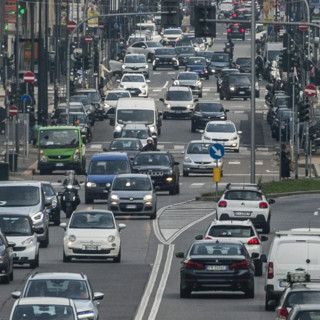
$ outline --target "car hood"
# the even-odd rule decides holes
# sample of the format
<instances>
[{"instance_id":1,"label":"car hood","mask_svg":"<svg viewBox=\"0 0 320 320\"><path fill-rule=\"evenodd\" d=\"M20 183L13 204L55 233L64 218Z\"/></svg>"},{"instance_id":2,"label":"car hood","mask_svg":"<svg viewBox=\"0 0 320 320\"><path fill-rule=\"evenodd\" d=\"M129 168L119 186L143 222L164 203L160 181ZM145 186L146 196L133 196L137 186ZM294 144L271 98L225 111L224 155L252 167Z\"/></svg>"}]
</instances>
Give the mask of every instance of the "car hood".
<instances>
[{"instance_id":1,"label":"car hood","mask_svg":"<svg viewBox=\"0 0 320 320\"><path fill-rule=\"evenodd\" d=\"M88 174L87 178L87 182L104 183L111 183L113 181L116 174L112 175L92 175Z\"/></svg>"},{"instance_id":2,"label":"car hood","mask_svg":"<svg viewBox=\"0 0 320 320\"><path fill-rule=\"evenodd\" d=\"M207 67L204 65L187 65L187 69L188 68L191 70L203 70Z\"/></svg>"},{"instance_id":3,"label":"car hood","mask_svg":"<svg viewBox=\"0 0 320 320\"><path fill-rule=\"evenodd\" d=\"M25 241L25 240L33 237L33 235L25 236L27 235L17 236L9 236L11 235L7 236L6 237L9 242L11 242L15 243L17 247L22 245L22 242ZM36 238L35 239L37 242Z\"/></svg>"},{"instance_id":4,"label":"car hood","mask_svg":"<svg viewBox=\"0 0 320 320\"><path fill-rule=\"evenodd\" d=\"M216 160L213 160L209 154L188 154L186 155L194 161L199 162L212 162Z\"/></svg>"},{"instance_id":5,"label":"car hood","mask_svg":"<svg viewBox=\"0 0 320 320\"><path fill-rule=\"evenodd\" d=\"M98 229L76 228L68 228L65 234L65 236L69 237L69 235L75 235L76 237L76 241L82 243L87 242L87 241L94 245L104 243L108 243L107 237L111 235L117 236L117 232L118 233L116 229Z\"/></svg>"},{"instance_id":6,"label":"car hood","mask_svg":"<svg viewBox=\"0 0 320 320\"><path fill-rule=\"evenodd\" d=\"M201 114L202 117L206 117L210 118L215 117L219 117L224 116L224 113L222 112L199 112L197 113Z\"/></svg>"},{"instance_id":7,"label":"car hood","mask_svg":"<svg viewBox=\"0 0 320 320\"><path fill-rule=\"evenodd\" d=\"M197 80L177 80L179 83L179 85L184 85L182 86L187 85L189 85L192 86L190 85L194 86L198 84L196 83L201 81Z\"/></svg>"},{"instance_id":8,"label":"car hood","mask_svg":"<svg viewBox=\"0 0 320 320\"><path fill-rule=\"evenodd\" d=\"M171 167L165 166L143 165L134 165L133 168L134 170L139 171L160 171L171 170Z\"/></svg>"},{"instance_id":9,"label":"car hood","mask_svg":"<svg viewBox=\"0 0 320 320\"><path fill-rule=\"evenodd\" d=\"M105 105L109 105L111 107L116 107L118 100L105 100Z\"/></svg>"},{"instance_id":10,"label":"car hood","mask_svg":"<svg viewBox=\"0 0 320 320\"><path fill-rule=\"evenodd\" d=\"M27 206L21 207L23 206L15 207L1 207L0 205L0 212L11 213L25 213L30 215L31 214L37 213L38 212L42 209L39 203L38 205L34 206Z\"/></svg>"},{"instance_id":11,"label":"car hood","mask_svg":"<svg viewBox=\"0 0 320 320\"><path fill-rule=\"evenodd\" d=\"M236 137L238 136L234 133L216 133L216 132L214 133L206 132L204 135L209 137L213 139L231 139L235 137Z\"/></svg>"},{"instance_id":12,"label":"car hood","mask_svg":"<svg viewBox=\"0 0 320 320\"><path fill-rule=\"evenodd\" d=\"M74 299L73 301L75 304L76 309L78 313L86 311L92 311L94 312L96 308L95 309L94 303L89 300L84 300Z\"/></svg>"},{"instance_id":13,"label":"car hood","mask_svg":"<svg viewBox=\"0 0 320 320\"><path fill-rule=\"evenodd\" d=\"M172 55L155 55L155 58L168 58L172 59L176 57Z\"/></svg>"},{"instance_id":14,"label":"car hood","mask_svg":"<svg viewBox=\"0 0 320 320\"><path fill-rule=\"evenodd\" d=\"M211 61L211 65L221 67L230 65L229 64L229 62L219 62Z\"/></svg>"},{"instance_id":15,"label":"car hood","mask_svg":"<svg viewBox=\"0 0 320 320\"><path fill-rule=\"evenodd\" d=\"M131 198L129 197L136 198L142 198L146 195L152 194L152 190L146 191L135 191L129 190L131 191L125 190L112 190L111 193L114 194L118 195L121 198Z\"/></svg>"},{"instance_id":16,"label":"car hood","mask_svg":"<svg viewBox=\"0 0 320 320\"><path fill-rule=\"evenodd\" d=\"M124 67L127 68L134 68L132 69L137 68L141 68L146 66L147 65L146 61L145 63L124 63Z\"/></svg>"},{"instance_id":17,"label":"car hood","mask_svg":"<svg viewBox=\"0 0 320 320\"><path fill-rule=\"evenodd\" d=\"M128 88L140 88L144 86L147 86L146 83L142 82L124 82L120 83L125 87Z\"/></svg>"},{"instance_id":18,"label":"car hood","mask_svg":"<svg viewBox=\"0 0 320 320\"><path fill-rule=\"evenodd\" d=\"M191 101L175 101L165 100L165 103L166 105L170 104L172 106L186 106L191 105L194 103Z\"/></svg>"}]
</instances>

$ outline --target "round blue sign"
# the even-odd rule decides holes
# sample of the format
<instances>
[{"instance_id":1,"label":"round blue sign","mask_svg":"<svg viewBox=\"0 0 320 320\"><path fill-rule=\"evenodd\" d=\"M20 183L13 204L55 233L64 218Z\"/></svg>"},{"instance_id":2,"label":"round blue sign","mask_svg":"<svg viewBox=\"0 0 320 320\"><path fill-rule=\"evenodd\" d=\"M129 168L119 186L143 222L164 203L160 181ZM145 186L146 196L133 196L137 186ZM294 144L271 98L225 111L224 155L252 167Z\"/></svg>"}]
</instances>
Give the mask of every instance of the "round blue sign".
<instances>
[{"instance_id":1,"label":"round blue sign","mask_svg":"<svg viewBox=\"0 0 320 320\"><path fill-rule=\"evenodd\" d=\"M220 159L224 156L225 152L224 146L218 143L216 143L211 145L210 145L209 149L209 153L212 158L216 160Z\"/></svg>"}]
</instances>

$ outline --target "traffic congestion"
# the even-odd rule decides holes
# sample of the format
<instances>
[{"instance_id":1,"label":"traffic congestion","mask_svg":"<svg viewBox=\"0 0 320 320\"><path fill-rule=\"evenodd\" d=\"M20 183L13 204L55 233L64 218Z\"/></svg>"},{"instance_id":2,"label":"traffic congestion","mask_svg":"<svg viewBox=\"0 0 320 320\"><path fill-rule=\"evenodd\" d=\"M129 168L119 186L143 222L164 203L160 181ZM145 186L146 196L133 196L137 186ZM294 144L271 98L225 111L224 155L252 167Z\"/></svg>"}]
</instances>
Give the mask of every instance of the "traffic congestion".
<instances>
[{"instance_id":1,"label":"traffic congestion","mask_svg":"<svg viewBox=\"0 0 320 320\"><path fill-rule=\"evenodd\" d=\"M278 63L283 47L281 38L278 42L269 39L266 29L257 23L255 69L251 69L250 51L252 32L247 21L251 19L251 1L234 2L223 0L217 6L217 17L238 20L233 23L217 23L217 37L197 37L190 26L162 28L154 15L145 15L122 45L117 61L108 61L96 87L86 87L75 77L69 102L62 101L50 113L45 125L37 127L30 142L30 153L33 157L32 170L9 181L0 181L0 320L116 319L236 319L319 320L320 277L318 211L318 194L267 195L261 187L261 182L289 179L292 169L282 157L292 135L292 98L286 90L286 80ZM256 183L250 183L251 120L251 90L254 90L255 102ZM255 15L258 20L263 11L257 1ZM306 143L302 121L300 143ZM251 72L257 76L252 84Z\"/></svg>"}]
</instances>

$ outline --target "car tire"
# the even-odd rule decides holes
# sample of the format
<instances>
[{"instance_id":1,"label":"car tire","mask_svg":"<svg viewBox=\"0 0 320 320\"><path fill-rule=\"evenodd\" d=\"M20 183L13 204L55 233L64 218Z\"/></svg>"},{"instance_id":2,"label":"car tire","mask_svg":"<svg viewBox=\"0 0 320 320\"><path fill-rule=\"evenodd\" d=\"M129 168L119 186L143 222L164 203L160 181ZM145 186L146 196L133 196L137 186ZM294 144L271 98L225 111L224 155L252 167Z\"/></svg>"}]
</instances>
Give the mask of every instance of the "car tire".
<instances>
[{"instance_id":1,"label":"car tire","mask_svg":"<svg viewBox=\"0 0 320 320\"><path fill-rule=\"evenodd\" d=\"M191 132L194 132L192 133L196 132L196 127L194 122L192 120L191 125Z\"/></svg>"},{"instance_id":2,"label":"car tire","mask_svg":"<svg viewBox=\"0 0 320 320\"><path fill-rule=\"evenodd\" d=\"M163 119L166 120L168 119L167 113L166 115L164 112L163 117Z\"/></svg>"},{"instance_id":3,"label":"car tire","mask_svg":"<svg viewBox=\"0 0 320 320\"><path fill-rule=\"evenodd\" d=\"M219 98L220 100L224 100L224 97L221 92L221 90L220 88L219 94Z\"/></svg>"},{"instance_id":4,"label":"car tire","mask_svg":"<svg viewBox=\"0 0 320 320\"><path fill-rule=\"evenodd\" d=\"M176 190L177 192L176 186L173 186L169 191L169 195L176 195L177 194Z\"/></svg>"},{"instance_id":5,"label":"car tire","mask_svg":"<svg viewBox=\"0 0 320 320\"><path fill-rule=\"evenodd\" d=\"M176 186L176 194L180 194L180 186L179 181Z\"/></svg>"},{"instance_id":6,"label":"car tire","mask_svg":"<svg viewBox=\"0 0 320 320\"><path fill-rule=\"evenodd\" d=\"M46 238L40 242L40 247L43 248L47 248L49 244L49 228L46 235Z\"/></svg>"},{"instance_id":7,"label":"car tire","mask_svg":"<svg viewBox=\"0 0 320 320\"><path fill-rule=\"evenodd\" d=\"M183 171L183 175L184 177L188 177L189 176L189 172L185 171Z\"/></svg>"},{"instance_id":8,"label":"car tire","mask_svg":"<svg viewBox=\"0 0 320 320\"><path fill-rule=\"evenodd\" d=\"M71 262L71 257L66 256L64 251L63 253L63 262L66 263Z\"/></svg>"},{"instance_id":9,"label":"car tire","mask_svg":"<svg viewBox=\"0 0 320 320\"><path fill-rule=\"evenodd\" d=\"M202 92L198 94L198 98L202 98L203 94L202 96Z\"/></svg>"},{"instance_id":10,"label":"car tire","mask_svg":"<svg viewBox=\"0 0 320 320\"><path fill-rule=\"evenodd\" d=\"M254 261L255 267L255 276L262 276L263 270L263 264L261 260L259 259L258 259Z\"/></svg>"},{"instance_id":11,"label":"car tire","mask_svg":"<svg viewBox=\"0 0 320 320\"><path fill-rule=\"evenodd\" d=\"M265 234L269 234L270 232L270 218L263 227L262 230L262 232Z\"/></svg>"},{"instance_id":12,"label":"car tire","mask_svg":"<svg viewBox=\"0 0 320 320\"><path fill-rule=\"evenodd\" d=\"M152 220L156 219L157 215L157 209L155 208L154 212L150 215L150 219Z\"/></svg>"},{"instance_id":13,"label":"car tire","mask_svg":"<svg viewBox=\"0 0 320 320\"><path fill-rule=\"evenodd\" d=\"M10 281L13 281L14 279L13 268L12 270L9 276L10 276Z\"/></svg>"},{"instance_id":14,"label":"car tire","mask_svg":"<svg viewBox=\"0 0 320 320\"><path fill-rule=\"evenodd\" d=\"M94 200L93 199L86 196L85 197L85 204L93 204Z\"/></svg>"},{"instance_id":15,"label":"car tire","mask_svg":"<svg viewBox=\"0 0 320 320\"><path fill-rule=\"evenodd\" d=\"M253 299L255 295L254 285L254 281L253 280L251 285L251 283L249 283L247 288L245 289L244 294L245 292L245 297L248 298Z\"/></svg>"},{"instance_id":16,"label":"car tire","mask_svg":"<svg viewBox=\"0 0 320 320\"><path fill-rule=\"evenodd\" d=\"M275 306L273 305L269 305L269 302L273 300L274 300L274 298L270 293L266 292L265 303L265 310L268 311L273 311L275 310ZM275 305L277 305L276 303Z\"/></svg>"},{"instance_id":17,"label":"car tire","mask_svg":"<svg viewBox=\"0 0 320 320\"><path fill-rule=\"evenodd\" d=\"M227 101L230 101L231 97L230 99L230 95L231 94L227 93L226 98Z\"/></svg>"},{"instance_id":18,"label":"car tire","mask_svg":"<svg viewBox=\"0 0 320 320\"><path fill-rule=\"evenodd\" d=\"M187 299L185 298L190 298L191 294L191 290L188 288L182 288L181 284L180 286L180 298Z\"/></svg>"},{"instance_id":19,"label":"car tire","mask_svg":"<svg viewBox=\"0 0 320 320\"><path fill-rule=\"evenodd\" d=\"M10 282L10 274L6 275L6 276L2 278L2 282L5 284L9 284Z\"/></svg>"},{"instance_id":20,"label":"car tire","mask_svg":"<svg viewBox=\"0 0 320 320\"><path fill-rule=\"evenodd\" d=\"M118 253L117 257L113 258L113 262L116 263L120 263L121 261L121 246L119 249L119 253Z\"/></svg>"},{"instance_id":21,"label":"car tire","mask_svg":"<svg viewBox=\"0 0 320 320\"><path fill-rule=\"evenodd\" d=\"M35 258L30 264L30 268L33 269L37 268L39 265L39 253L37 253Z\"/></svg>"}]
</instances>

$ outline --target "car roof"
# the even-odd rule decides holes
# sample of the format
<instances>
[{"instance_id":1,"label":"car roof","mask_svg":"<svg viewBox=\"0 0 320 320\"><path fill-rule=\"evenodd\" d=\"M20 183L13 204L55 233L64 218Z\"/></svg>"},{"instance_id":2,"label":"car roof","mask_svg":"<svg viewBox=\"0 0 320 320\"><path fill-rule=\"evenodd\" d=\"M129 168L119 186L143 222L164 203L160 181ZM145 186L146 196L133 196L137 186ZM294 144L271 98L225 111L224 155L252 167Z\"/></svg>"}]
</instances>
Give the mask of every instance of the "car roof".
<instances>
[{"instance_id":1,"label":"car roof","mask_svg":"<svg viewBox=\"0 0 320 320\"><path fill-rule=\"evenodd\" d=\"M259 185L258 184L250 183L228 183L225 190L250 190L261 191L261 189Z\"/></svg>"},{"instance_id":2,"label":"car roof","mask_svg":"<svg viewBox=\"0 0 320 320\"><path fill-rule=\"evenodd\" d=\"M198 75L198 73L193 71L182 71L178 73L177 76L178 76L182 74L194 74Z\"/></svg>"},{"instance_id":3,"label":"car roof","mask_svg":"<svg viewBox=\"0 0 320 320\"><path fill-rule=\"evenodd\" d=\"M192 140L188 142L188 144L195 143L200 143L211 144L211 142L209 141L207 142L203 140Z\"/></svg>"},{"instance_id":4,"label":"car roof","mask_svg":"<svg viewBox=\"0 0 320 320\"><path fill-rule=\"evenodd\" d=\"M87 209L89 210L80 210L74 211L73 215L74 214L86 213L90 212L88 213L92 212L99 213L109 214L113 215L113 212L108 210L98 209L89 209L91 210ZM84 274L83 277L85 277Z\"/></svg>"},{"instance_id":5,"label":"car roof","mask_svg":"<svg viewBox=\"0 0 320 320\"><path fill-rule=\"evenodd\" d=\"M89 89L80 89L76 90L76 93L93 92L95 92L99 93L98 90L91 88L87 88Z\"/></svg>"},{"instance_id":6,"label":"car roof","mask_svg":"<svg viewBox=\"0 0 320 320\"><path fill-rule=\"evenodd\" d=\"M144 54L134 53L129 53L124 56L141 56L145 57L145 55Z\"/></svg>"},{"instance_id":7,"label":"car roof","mask_svg":"<svg viewBox=\"0 0 320 320\"><path fill-rule=\"evenodd\" d=\"M141 154L170 154L170 152L168 151L144 151L146 152L139 153L137 156Z\"/></svg>"},{"instance_id":8,"label":"car roof","mask_svg":"<svg viewBox=\"0 0 320 320\"><path fill-rule=\"evenodd\" d=\"M217 121L210 121L207 123L212 124L230 124L235 125L233 124L235 123L230 120L222 120L224 121L220 120L215 120Z\"/></svg>"},{"instance_id":9,"label":"car roof","mask_svg":"<svg viewBox=\"0 0 320 320\"><path fill-rule=\"evenodd\" d=\"M124 73L122 76L122 77L127 76L131 76L129 75L134 76L139 76L144 77L143 74L139 73Z\"/></svg>"},{"instance_id":10,"label":"car roof","mask_svg":"<svg viewBox=\"0 0 320 320\"><path fill-rule=\"evenodd\" d=\"M147 130L149 128L144 124L125 124L123 128L123 130L128 129L143 129Z\"/></svg>"},{"instance_id":11,"label":"car roof","mask_svg":"<svg viewBox=\"0 0 320 320\"><path fill-rule=\"evenodd\" d=\"M39 273L36 273L32 274L29 278L29 280L35 280L54 279L61 279L80 280L85 280L88 278L83 273L79 273L63 272L43 272Z\"/></svg>"},{"instance_id":12,"label":"car roof","mask_svg":"<svg viewBox=\"0 0 320 320\"><path fill-rule=\"evenodd\" d=\"M248 219L246 220L240 220L236 219L238 220L213 220L210 225L209 227L221 225L230 225L247 226L252 226L253 228L253 224L252 221Z\"/></svg>"},{"instance_id":13,"label":"car roof","mask_svg":"<svg viewBox=\"0 0 320 320\"><path fill-rule=\"evenodd\" d=\"M192 90L188 87L182 86L172 86L168 88L168 91L188 91L188 92Z\"/></svg>"},{"instance_id":14,"label":"car roof","mask_svg":"<svg viewBox=\"0 0 320 320\"><path fill-rule=\"evenodd\" d=\"M134 173L131 173L127 174L119 174L115 177L118 178L149 178L151 177L147 174Z\"/></svg>"},{"instance_id":15,"label":"car roof","mask_svg":"<svg viewBox=\"0 0 320 320\"><path fill-rule=\"evenodd\" d=\"M72 305L71 299L58 297L23 297L25 298L20 298L17 303L17 305L43 305L68 305Z\"/></svg>"},{"instance_id":16,"label":"car roof","mask_svg":"<svg viewBox=\"0 0 320 320\"><path fill-rule=\"evenodd\" d=\"M9 186L37 186L37 187L41 185L42 183L42 181L0 181L0 186L6 185Z\"/></svg>"},{"instance_id":17,"label":"car roof","mask_svg":"<svg viewBox=\"0 0 320 320\"><path fill-rule=\"evenodd\" d=\"M91 161L108 160L128 160L128 157L126 152L100 152L102 153L97 153L92 156Z\"/></svg>"},{"instance_id":18,"label":"car roof","mask_svg":"<svg viewBox=\"0 0 320 320\"><path fill-rule=\"evenodd\" d=\"M127 138L116 138L111 141L111 142L118 141L139 141L141 140L137 138L133 138L129 137Z\"/></svg>"},{"instance_id":19,"label":"car roof","mask_svg":"<svg viewBox=\"0 0 320 320\"><path fill-rule=\"evenodd\" d=\"M320 305L318 304L297 304L293 306L293 310L301 311L318 310L320 311Z\"/></svg>"}]
</instances>

